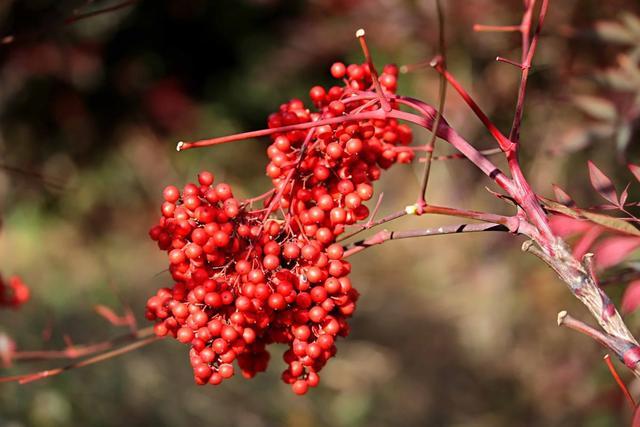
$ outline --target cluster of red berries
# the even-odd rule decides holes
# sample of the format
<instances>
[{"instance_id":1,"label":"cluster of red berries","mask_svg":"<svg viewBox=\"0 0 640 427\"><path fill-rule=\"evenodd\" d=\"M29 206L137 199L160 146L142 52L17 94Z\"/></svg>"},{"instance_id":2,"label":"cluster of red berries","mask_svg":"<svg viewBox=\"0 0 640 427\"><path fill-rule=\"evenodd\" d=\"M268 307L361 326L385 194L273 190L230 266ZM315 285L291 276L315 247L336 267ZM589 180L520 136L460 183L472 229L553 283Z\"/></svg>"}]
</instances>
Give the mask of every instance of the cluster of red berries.
<instances>
[{"instance_id":1,"label":"cluster of red berries","mask_svg":"<svg viewBox=\"0 0 640 427\"><path fill-rule=\"evenodd\" d=\"M346 120L341 123L315 127L310 131L298 130L274 133L267 152L270 162L266 170L275 187L260 210L250 211L250 205L235 199L228 184L215 184L212 173L200 172L197 184L187 184L181 191L173 185L165 188L160 221L149 234L168 255L175 286L161 289L147 301L146 318L156 321L155 332L159 336L171 335L181 342L191 345L190 358L196 383L215 385L234 375L233 363L236 359L242 375L249 378L266 369L269 359L266 346L271 343L287 343L284 359L288 366L281 377L299 395L319 383L318 373L336 352L335 338L349 334L347 319L353 314L358 296L348 277L352 266L343 259L344 249L336 240L346 227L367 218L369 210L363 203L373 196L372 182L379 178L382 170L397 162L411 162L412 152L397 152L393 147L411 143L411 129L392 120ZM330 69L335 78L344 78L345 87L334 86L328 91L318 86L311 89L310 96L319 111L311 112L298 99L287 103L268 118L269 127L274 128L368 111L376 108L365 100L349 99L372 85L369 66L336 64ZM392 93L396 87L397 67L387 65L379 79L386 92Z\"/></svg>"},{"instance_id":2,"label":"cluster of red berries","mask_svg":"<svg viewBox=\"0 0 640 427\"><path fill-rule=\"evenodd\" d=\"M0 276L0 307L18 308L29 300L30 296L30 291L26 284L17 276L12 276L6 281Z\"/></svg>"}]
</instances>

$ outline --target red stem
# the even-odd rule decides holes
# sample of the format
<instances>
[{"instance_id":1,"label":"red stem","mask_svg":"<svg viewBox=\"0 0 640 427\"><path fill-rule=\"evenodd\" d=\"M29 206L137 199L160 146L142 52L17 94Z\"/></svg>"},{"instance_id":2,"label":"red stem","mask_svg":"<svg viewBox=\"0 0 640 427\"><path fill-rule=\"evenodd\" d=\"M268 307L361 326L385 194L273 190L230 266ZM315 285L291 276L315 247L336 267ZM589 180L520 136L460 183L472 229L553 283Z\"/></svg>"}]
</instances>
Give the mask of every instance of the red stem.
<instances>
[{"instance_id":1,"label":"red stem","mask_svg":"<svg viewBox=\"0 0 640 427\"><path fill-rule=\"evenodd\" d=\"M494 125L469 94L451 74L443 66L439 58L435 58L432 65L437 71L441 73L454 88L468 105L474 112L498 143L501 149L506 152L506 151L510 150L513 143L503 135L501 131Z\"/></svg>"},{"instance_id":2,"label":"red stem","mask_svg":"<svg viewBox=\"0 0 640 427\"><path fill-rule=\"evenodd\" d=\"M522 70L521 79L512 128L508 138L515 143L519 143L519 133L522 120L525 96L529 72L537 46L540 34L546 15L548 8L548 0L543 0L540 10L536 29L534 35L529 45L529 34L535 0L531 0L523 17L522 43L523 47L522 52Z\"/></svg>"},{"instance_id":3,"label":"red stem","mask_svg":"<svg viewBox=\"0 0 640 427\"><path fill-rule=\"evenodd\" d=\"M194 148L211 146L230 142L266 136L276 133L282 133L297 130L304 130L324 125L328 125L341 123L349 121L385 119L384 110L375 110L352 115L342 116L314 121L279 127L246 132L192 142L186 142L180 141L176 146L177 151L182 151Z\"/></svg>"},{"instance_id":4,"label":"red stem","mask_svg":"<svg viewBox=\"0 0 640 427\"><path fill-rule=\"evenodd\" d=\"M630 405L631 405L632 409L636 409L636 404L633 398L626 385L622 380L618 374L610 358L609 354L606 354L603 358L612 376L625 396Z\"/></svg>"},{"instance_id":5,"label":"red stem","mask_svg":"<svg viewBox=\"0 0 640 427\"><path fill-rule=\"evenodd\" d=\"M392 108L390 104L384 94L380 83L379 81L378 74L375 68L370 51L366 42L364 29L359 29L356 33L356 37L358 38L371 74L372 81L382 108L385 112L389 112Z\"/></svg>"},{"instance_id":6,"label":"red stem","mask_svg":"<svg viewBox=\"0 0 640 427\"><path fill-rule=\"evenodd\" d=\"M438 136L447 141L452 145L502 188L506 191L511 194L514 190L512 181L496 166L486 157L464 139L443 120L437 132ZM395 118L414 123L431 130L433 126L433 119L419 116L407 112L396 110L389 113L389 117Z\"/></svg>"}]
</instances>

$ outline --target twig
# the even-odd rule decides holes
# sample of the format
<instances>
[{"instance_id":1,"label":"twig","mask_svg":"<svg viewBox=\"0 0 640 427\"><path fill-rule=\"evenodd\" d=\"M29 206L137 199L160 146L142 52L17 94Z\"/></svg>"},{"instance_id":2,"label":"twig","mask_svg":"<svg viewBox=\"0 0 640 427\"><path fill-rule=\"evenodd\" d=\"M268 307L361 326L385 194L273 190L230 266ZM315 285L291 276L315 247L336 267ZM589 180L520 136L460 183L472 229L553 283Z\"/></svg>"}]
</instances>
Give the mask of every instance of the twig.
<instances>
[{"instance_id":1,"label":"twig","mask_svg":"<svg viewBox=\"0 0 640 427\"><path fill-rule=\"evenodd\" d=\"M70 370L92 365L127 353L133 351L162 339L163 337L151 336L132 343L120 348L105 352L97 355L62 367L45 370L32 373L13 376L0 377L0 383L17 382L23 384L61 374Z\"/></svg>"},{"instance_id":2,"label":"twig","mask_svg":"<svg viewBox=\"0 0 640 427\"><path fill-rule=\"evenodd\" d=\"M425 166L422 179L420 191L417 204L421 213L426 203L426 193L430 175L431 167L437 136L437 130L439 127L446 101L446 95L447 81L441 73L440 78L438 110L437 108L436 116L431 133L431 137L425 146L426 153L425 158ZM436 6L438 18L439 36L439 56L440 66L446 70L446 48L444 26L444 18L440 0L436 0Z\"/></svg>"},{"instance_id":3,"label":"twig","mask_svg":"<svg viewBox=\"0 0 640 427\"><path fill-rule=\"evenodd\" d=\"M476 224L464 224L450 225L433 228L403 231L396 231L382 230L369 238L345 246L344 258L360 252L369 247L393 240L440 235L477 232L494 231L508 232L510 230L505 225L486 223L478 223Z\"/></svg>"},{"instance_id":4,"label":"twig","mask_svg":"<svg viewBox=\"0 0 640 427\"><path fill-rule=\"evenodd\" d=\"M638 369L638 364L640 361L640 348L637 343L625 340L617 336L610 335L597 330L590 326L572 317L565 310L558 313L557 322L559 326L567 327L583 334L591 338L613 353L628 367L635 373Z\"/></svg>"},{"instance_id":5,"label":"twig","mask_svg":"<svg viewBox=\"0 0 640 427\"><path fill-rule=\"evenodd\" d=\"M442 65L438 57L435 57L431 64L438 72L442 74L445 78L454 88L476 115L498 143L501 149L506 152L510 150L513 144L493 123L477 104L469 94L455 78Z\"/></svg>"},{"instance_id":6,"label":"twig","mask_svg":"<svg viewBox=\"0 0 640 427\"><path fill-rule=\"evenodd\" d=\"M61 25L71 25L79 21L83 20L107 13L112 12L134 5L139 0L129 0L101 9L93 11L80 14L74 12L74 15L70 16L63 21ZM17 38L15 34L8 34L10 35L3 36L0 40L0 45L7 45L15 42ZM39 31L35 34L39 34L42 32Z\"/></svg>"},{"instance_id":7,"label":"twig","mask_svg":"<svg viewBox=\"0 0 640 427\"><path fill-rule=\"evenodd\" d=\"M517 67L518 69L522 69L523 65L520 63L514 61L507 58L501 57L502 56L497 56L496 59L496 61L505 63Z\"/></svg>"},{"instance_id":8,"label":"twig","mask_svg":"<svg viewBox=\"0 0 640 427\"><path fill-rule=\"evenodd\" d=\"M535 3L535 1L531 0L527 9L523 17L522 32L523 45L521 75L521 79L513 122L509 136L509 140L515 143L519 142L519 133L522 120L528 77L532 62L537 46L542 27L545 19L548 8L548 0L543 0L540 10L536 29L533 37L529 45L529 30L531 23L531 17Z\"/></svg>"},{"instance_id":9,"label":"twig","mask_svg":"<svg viewBox=\"0 0 640 427\"><path fill-rule=\"evenodd\" d=\"M472 29L477 32L517 32L521 31L521 27L519 25L503 26L487 25L475 24Z\"/></svg>"},{"instance_id":10,"label":"twig","mask_svg":"<svg viewBox=\"0 0 640 427\"><path fill-rule=\"evenodd\" d=\"M384 94L381 85L379 81L378 74L375 68L370 51L366 42L365 35L365 30L361 28L362 29L357 30L356 35L360 43L362 49L371 74L372 82L381 105L381 108L386 112L392 111L392 108Z\"/></svg>"},{"instance_id":11,"label":"twig","mask_svg":"<svg viewBox=\"0 0 640 427\"><path fill-rule=\"evenodd\" d=\"M16 351L11 355L12 360L19 361L32 361L54 359L75 359L88 356L94 354L107 350L121 344L131 341L148 337L153 335L153 327L146 327L135 332L118 336L107 341L89 345L68 347L61 350L43 350L21 351Z\"/></svg>"},{"instance_id":12,"label":"twig","mask_svg":"<svg viewBox=\"0 0 640 427\"><path fill-rule=\"evenodd\" d=\"M633 398L626 385L622 380L616 370L612 362L609 354L606 354L603 358L612 376L625 396L630 405L632 409L636 409L636 404Z\"/></svg>"},{"instance_id":13,"label":"twig","mask_svg":"<svg viewBox=\"0 0 640 427\"><path fill-rule=\"evenodd\" d=\"M78 14L65 19L64 23L67 25L72 24L81 20L97 16L103 14L116 11L133 5L138 2L136 0L129 0L112 6L97 10L81 14Z\"/></svg>"}]
</instances>

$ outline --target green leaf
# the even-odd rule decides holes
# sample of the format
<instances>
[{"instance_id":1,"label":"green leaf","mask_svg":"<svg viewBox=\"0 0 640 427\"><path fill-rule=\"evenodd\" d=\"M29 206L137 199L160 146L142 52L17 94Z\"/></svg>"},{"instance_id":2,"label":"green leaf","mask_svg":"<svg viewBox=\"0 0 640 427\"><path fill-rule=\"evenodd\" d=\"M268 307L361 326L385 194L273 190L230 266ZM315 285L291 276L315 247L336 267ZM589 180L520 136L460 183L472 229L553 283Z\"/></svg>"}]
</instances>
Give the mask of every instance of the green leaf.
<instances>
[{"instance_id":1,"label":"green leaf","mask_svg":"<svg viewBox=\"0 0 640 427\"><path fill-rule=\"evenodd\" d=\"M625 123L618 127L616 134L616 146L619 154L623 154L626 150L628 146L632 136L632 128L629 123Z\"/></svg>"},{"instance_id":2,"label":"green leaf","mask_svg":"<svg viewBox=\"0 0 640 427\"><path fill-rule=\"evenodd\" d=\"M605 215L582 210L580 213L583 217L593 222L611 229L622 233L631 235L640 236L640 230L628 222L620 218L613 217Z\"/></svg>"},{"instance_id":3,"label":"green leaf","mask_svg":"<svg viewBox=\"0 0 640 427\"><path fill-rule=\"evenodd\" d=\"M546 209L554 212L563 214L571 217L576 219L580 218L580 214L578 210L572 209L562 204L549 199L544 198L540 198L540 200Z\"/></svg>"},{"instance_id":4,"label":"green leaf","mask_svg":"<svg viewBox=\"0 0 640 427\"><path fill-rule=\"evenodd\" d=\"M608 121L614 121L618 115L614 104L607 99L591 96L582 95L573 97L575 105L585 113L597 119Z\"/></svg>"},{"instance_id":5,"label":"green leaf","mask_svg":"<svg viewBox=\"0 0 640 427\"><path fill-rule=\"evenodd\" d=\"M625 44L634 44L634 36L633 32L623 25L616 22L604 21L596 22L595 29L596 33L599 38L607 42Z\"/></svg>"},{"instance_id":6,"label":"green leaf","mask_svg":"<svg viewBox=\"0 0 640 427\"><path fill-rule=\"evenodd\" d=\"M640 39L640 18L628 12L623 12L620 17L621 21L625 25L627 29L633 33Z\"/></svg>"}]
</instances>

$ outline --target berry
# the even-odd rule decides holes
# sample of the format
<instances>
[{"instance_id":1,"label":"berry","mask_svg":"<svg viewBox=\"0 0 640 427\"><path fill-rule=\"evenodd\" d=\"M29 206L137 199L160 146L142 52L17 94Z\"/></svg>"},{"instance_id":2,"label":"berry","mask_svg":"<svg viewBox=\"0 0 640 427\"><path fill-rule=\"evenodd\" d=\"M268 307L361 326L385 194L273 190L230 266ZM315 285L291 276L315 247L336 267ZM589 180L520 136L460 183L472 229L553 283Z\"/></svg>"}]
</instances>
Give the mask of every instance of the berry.
<instances>
[{"instance_id":1,"label":"berry","mask_svg":"<svg viewBox=\"0 0 640 427\"><path fill-rule=\"evenodd\" d=\"M332 76L337 79L340 79L344 77L346 73L346 68L344 64L340 62L336 62L331 66L330 71Z\"/></svg>"}]
</instances>

